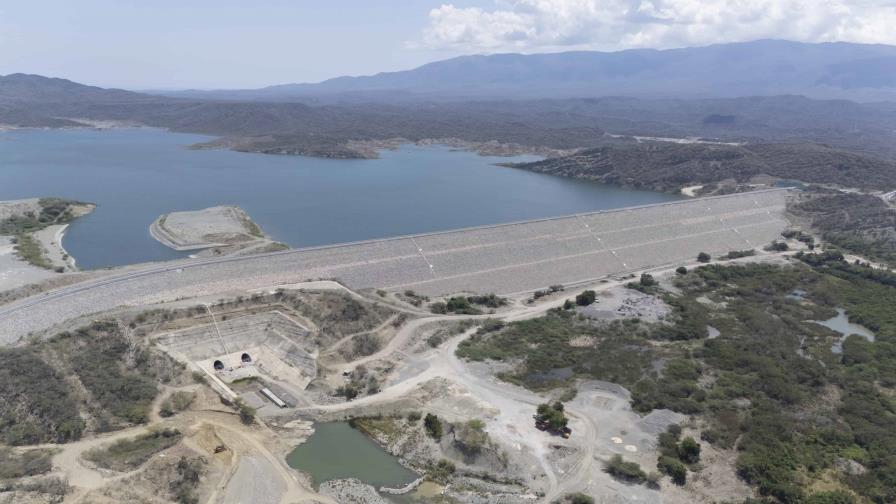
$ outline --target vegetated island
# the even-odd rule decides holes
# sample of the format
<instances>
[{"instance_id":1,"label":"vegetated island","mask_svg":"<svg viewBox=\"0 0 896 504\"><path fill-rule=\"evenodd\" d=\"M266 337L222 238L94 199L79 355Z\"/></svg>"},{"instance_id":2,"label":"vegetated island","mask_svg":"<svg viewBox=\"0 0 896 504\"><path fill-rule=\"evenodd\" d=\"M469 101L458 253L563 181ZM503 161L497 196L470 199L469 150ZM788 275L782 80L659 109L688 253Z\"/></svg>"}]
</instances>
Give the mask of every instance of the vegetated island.
<instances>
[{"instance_id":1,"label":"vegetated island","mask_svg":"<svg viewBox=\"0 0 896 504\"><path fill-rule=\"evenodd\" d=\"M95 209L95 204L53 197L55 198L35 198L18 200L0 201L0 264L0 272L4 273L3 287L17 286L46 276L39 269L50 270L60 273L77 270L74 259L62 248L62 239L68 224L77 218L87 214ZM25 267L19 260L26 262L34 267Z\"/></svg>"},{"instance_id":2,"label":"vegetated island","mask_svg":"<svg viewBox=\"0 0 896 504\"><path fill-rule=\"evenodd\" d=\"M162 244L179 251L202 250L197 255L203 256L226 255L241 255L279 250L289 248L284 244L273 241L265 235L259 226L253 222L246 212L237 206L216 206L200 210L175 212L162 215L151 224L149 229L152 236Z\"/></svg>"}]
</instances>

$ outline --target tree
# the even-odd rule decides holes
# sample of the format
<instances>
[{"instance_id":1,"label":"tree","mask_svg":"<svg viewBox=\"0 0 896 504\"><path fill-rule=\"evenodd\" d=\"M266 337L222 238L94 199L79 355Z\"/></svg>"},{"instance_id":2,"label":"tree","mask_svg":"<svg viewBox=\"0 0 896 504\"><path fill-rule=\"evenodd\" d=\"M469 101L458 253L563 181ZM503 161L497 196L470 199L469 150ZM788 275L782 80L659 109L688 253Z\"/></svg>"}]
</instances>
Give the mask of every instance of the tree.
<instances>
[{"instance_id":1,"label":"tree","mask_svg":"<svg viewBox=\"0 0 896 504\"><path fill-rule=\"evenodd\" d=\"M547 423L549 428L554 431L561 431L568 425L568 418L565 416L563 402L557 401L552 404L542 403L537 408L537 418L542 421Z\"/></svg>"},{"instance_id":2,"label":"tree","mask_svg":"<svg viewBox=\"0 0 896 504\"><path fill-rule=\"evenodd\" d=\"M653 276L647 273L642 273L640 278L640 282L641 286L646 287L654 286L657 283Z\"/></svg>"},{"instance_id":3,"label":"tree","mask_svg":"<svg viewBox=\"0 0 896 504\"><path fill-rule=\"evenodd\" d=\"M443 430L442 423L438 416L428 413L424 419L424 426L427 433L433 438L437 440L441 438L443 434Z\"/></svg>"},{"instance_id":4,"label":"tree","mask_svg":"<svg viewBox=\"0 0 896 504\"><path fill-rule=\"evenodd\" d=\"M680 266L675 270L677 274L682 275L688 274L687 273L688 271L686 267L682 266Z\"/></svg>"},{"instance_id":5,"label":"tree","mask_svg":"<svg viewBox=\"0 0 896 504\"><path fill-rule=\"evenodd\" d=\"M701 445L695 441L692 437L687 437L683 439L678 447L678 456L681 461L687 464L694 464L700 461Z\"/></svg>"},{"instance_id":6,"label":"tree","mask_svg":"<svg viewBox=\"0 0 896 504\"><path fill-rule=\"evenodd\" d=\"M575 299L577 304L581 306L586 306L590 305L594 303L596 299L596 292L592 290L584 290L581 294L577 295Z\"/></svg>"},{"instance_id":7,"label":"tree","mask_svg":"<svg viewBox=\"0 0 896 504\"><path fill-rule=\"evenodd\" d=\"M711 259L710 255L704 252L700 252L697 257L697 260L702 263L706 263L710 261Z\"/></svg>"}]
</instances>

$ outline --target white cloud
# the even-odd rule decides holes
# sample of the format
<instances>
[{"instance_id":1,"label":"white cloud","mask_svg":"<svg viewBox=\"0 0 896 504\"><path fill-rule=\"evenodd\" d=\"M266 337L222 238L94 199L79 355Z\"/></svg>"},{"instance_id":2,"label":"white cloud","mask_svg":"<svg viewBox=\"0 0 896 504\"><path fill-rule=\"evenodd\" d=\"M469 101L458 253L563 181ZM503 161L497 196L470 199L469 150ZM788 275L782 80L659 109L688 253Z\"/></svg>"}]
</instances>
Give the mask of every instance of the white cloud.
<instances>
[{"instance_id":1,"label":"white cloud","mask_svg":"<svg viewBox=\"0 0 896 504\"><path fill-rule=\"evenodd\" d=\"M491 52L504 51L533 51L567 49L590 49L613 50L637 47L662 48L772 38L815 42L842 41L896 44L896 0L496 0L493 9L460 8L448 3L430 11L430 24L423 32L423 45L436 49Z\"/></svg>"}]
</instances>

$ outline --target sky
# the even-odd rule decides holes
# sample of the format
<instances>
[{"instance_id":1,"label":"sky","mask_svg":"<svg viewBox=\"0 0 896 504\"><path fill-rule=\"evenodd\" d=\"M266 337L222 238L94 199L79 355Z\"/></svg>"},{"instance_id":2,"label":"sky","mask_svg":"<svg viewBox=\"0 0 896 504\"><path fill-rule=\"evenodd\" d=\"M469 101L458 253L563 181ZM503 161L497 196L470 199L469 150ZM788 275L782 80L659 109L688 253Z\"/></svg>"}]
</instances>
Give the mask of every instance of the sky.
<instances>
[{"instance_id":1,"label":"sky","mask_svg":"<svg viewBox=\"0 0 896 504\"><path fill-rule=\"evenodd\" d=\"M313 0L0 0L0 74L22 72L67 78L89 84L130 89L197 89L253 88L292 82L314 82L342 75L363 75L405 69L457 55L508 52L532 53L571 50L620 50L632 48L668 48L772 38L812 42L840 41L896 44L896 0Z\"/></svg>"}]
</instances>

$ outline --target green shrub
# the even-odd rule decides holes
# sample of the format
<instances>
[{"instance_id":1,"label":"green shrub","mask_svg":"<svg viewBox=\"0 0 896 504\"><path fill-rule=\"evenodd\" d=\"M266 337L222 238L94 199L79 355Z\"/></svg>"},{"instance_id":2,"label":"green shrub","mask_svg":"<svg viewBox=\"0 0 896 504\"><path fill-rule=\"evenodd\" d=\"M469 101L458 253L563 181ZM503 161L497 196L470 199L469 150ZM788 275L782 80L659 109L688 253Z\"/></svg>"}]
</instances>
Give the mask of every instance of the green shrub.
<instances>
[{"instance_id":1,"label":"green shrub","mask_svg":"<svg viewBox=\"0 0 896 504\"><path fill-rule=\"evenodd\" d=\"M675 458L666 456L661 456L658 461L657 465L657 469L662 473L670 476L671 480L678 485L685 485L687 474L686 468L682 462Z\"/></svg>"},{"instance_id":2,"label":"green shrub","mask_svg":"<svg viewBox=\"0 0 896 504\"><path fill-rule=\"evenodd\" d=\"M563 430L568 425L568 419L565 414L563 404L559 401L557 401L552 404L545 403L541 404L537 407L536 416L537 420L546 422L550 429L558 432Z\"/></svg>"},{"instance_id":3,"label":"green shrub","mask_svg":"<svg viewBox=\"0 0 896 504\"><path fill-rule=\"evenodd\" d=\"M196 493L204 468L205 462L200 458L193 458L181 457L176 466L176 475L169 484L169 490L174 500L179 504L198 504L198 498Z\"/></svg>"},{"instance_id":4,"label":"green shrub","mask_svg":"<svg viewBox=\"0 0 896 504\"><path fill-rule=\"evenodd\" d=\"M427 478L438 483L446 484L450 478L455 473L456 469L454 464L450 461L446 459L440 459L437 463L428 465L426 473Z\"/></svg>"},{"instance_id":5,"label":"green shrub","mask_svg":"<svg viewBox=\"0 0 896 504\"><path fill-rule=\"evenodd\" d=\"M482 305L491 308L498 308L508 304L508 300L504 297L500 297L494 294L486 294L488 295L471 296L467 297L467 301L473 304Z\"/></svg>"},{"instance_id":6,"label":"green shrub","mask_svg":"<svg viewBox=\"0 0 896 504\"><path fill-rule=\"evenodd\" d=\"M133 470L141 466L154 455L176 444L183 437L179 431L172 429L161 429L129 439L118 440L107 446L91 449L83 454L84 458L103 468L121 472Z\"/></svg>"},{"instance_id":7,"label":"green shrub","mask_svg":"<svg viewBox=\"0 0 896 504\"><path fill-rule=\"evenodd\" d=\"M256 410L243 402L237 399L236 405L241 423L245 425L252 425L255 421Z\"/></svg>"},{"instance_id":8,"label":"green shrub","mask_svg":"<svg viewBox=\"0 0 896 504\"><path fill-rule=\"evenodd\" d=\"M596 292L592 290L586 290L576 296L575 301L580 306L586 306L590 305L594 303L596 299Z\"/></svg>"},{"instance_id":9,"label":"green shrub","mask_svg":"<svg viewBox=\"0 0 896 504\"><path fill-rule=\"evenodd\" d=\"M167 397L160 405L159 415L163 417L170 417L188 408L195 398L195 394L187 391L176 391Z\"/></svg>"},{"instance_id":10,"label":"green shrub","mask_svg":"<svg viewBox=\"0 0 896 504\"><path fill-rule=\"evenodd\" d=\"M710 255L704 252L700 252L697 257L698 262L704 263L708 263L711 259Z\"/></svg>"},{"instance_id":11,"label":"green shrub","mask_svg":"<svg viewBox=\"0 0 896 504\"><path fill-rule=\"evenodd\" d=\"M6 444L21 445L51 442L62 443L79 439L86 425L80 416L78 403L64 378L36 354L33 350L25 348L0 348L0 435Z\"/></svg>"},{"instance_id":12,"label":"green shrub","mask_svg":"<svg viewBox=\"0 0 896 504\"><path fill-rule=\"evenodd\" d=\"M428 435L433 438L437 440L441 438L443 434L443 428L442 423L438 416L428 413L424 419L424 427Z\"/></svg>"},{"instance_id":13,"label":"green shrub","mask_svg":"<svg viewBox=\"0 0 896 504\"><path fill-rule=\"evenodd\" d=\"M822 492L813 494L806 498L805 504L855 504L856 502L855 498L850 494L840 491L830 491L826 492Z\"/></svg>"},{"instance_id":14,"label":"green shrub","mask_svg":"<svg viewBox=\"0 0 896 504\"><path fill-rule=\"evenodd\" d=\"M594 504L595 502L594 498L582 493L576 492L577 493L567 494L562 498L554 501L554 504Z\"/></svg>"},{"instance_id":15,"label":"green shrub","mask_svg":"<svg viewBox=\"0 0 896 504\"><path fill-rule=\"evenodd\" d=\"M35 449L23 451L17 451L10 448L0 448L0 480L8 480L48 473L52 470L52 451L43 449Z\"/></svg>"},{"instance_id":16,"label":"green shrub","mask_svg":"<svg viewBox=\"0 0 896 504\"><path fill-rule=\"evenodd\" d=\"M682 275L688 274L687 273L688 271L686 267L684 266L680 266L675 270L677 274Z\"/></svg>"},{"instance_id":17,"label":"green shrub","mask_svg":"<svg viewBox=\"0 0 896 504\"><path fill-rule=\"evenodd\" d=\"M698 463L700 459L701 447L692 437L685 437L678 446L678 458L686 464L694 464Z\"/></svg>"},{"instance_id":18,"label":"green shrub","mask_svg":"<svg viewBox=\"0 0 896 504\"><path fill-rule=\"evenodd\" d=\"M645 482L647 478L647 474L643 471L637 463L624 460L621 455L616 454L611 457L609 461L605 463L604 470L609 474L615 478L630 482L641 483Z\"/></svg>"}]
</instances>

